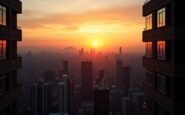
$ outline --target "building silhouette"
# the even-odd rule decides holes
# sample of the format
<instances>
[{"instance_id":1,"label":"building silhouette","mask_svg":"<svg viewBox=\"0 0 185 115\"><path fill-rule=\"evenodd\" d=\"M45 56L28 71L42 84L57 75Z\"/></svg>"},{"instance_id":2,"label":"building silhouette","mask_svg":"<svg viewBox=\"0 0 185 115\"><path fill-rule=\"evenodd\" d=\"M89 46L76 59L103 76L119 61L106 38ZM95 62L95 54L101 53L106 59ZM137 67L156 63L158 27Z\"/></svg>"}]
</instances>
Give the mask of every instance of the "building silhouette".
<instances>
[{"instance_id":1,"label":"building silhouette","mask_svg":"<svg viewBox=\"0 0 185 115\"><path fill-rule=\"evenodd\" d=\"M69 74L68 71L69 71L68 68L68 61L66 60L64 61L63 62L63 72L65 73L62 73L68 75Z\"/></svg>"},{"instance_id":2,"label":"building silhouette","mask_svg":"<svg viewBox=\"0 0 185 115\"><path fill-rule=\"evenodd\" d=\"M109 115L109 103L110 105L109 98L109 90L104 88L101 89L100 87L98 90L97 88L94 92L94 115Z\"/></svg>"},{"instance_id":3,"label":"building silhouette","mask_svg":"<svg viewBox=\"0 0 185 115\"><path fill-rule=\"evenodd\" d=\"M185 114L185 104L184 99L185 95L182 89L184 87L185 75L184 67L185 63L185 38L184 40L185 32L184 28L185 26L185 19L182 15L182 11L185 3L181 0L146 0L146 1L143 7L143 16L145 17L146 25L145 29L143 33L143 41L146 45L146 53L143 59L143 64L146 69L146 78L144 83L145 101L144 107L146 115L179 115Z\"/></svg>"},{"instance_id":4,"label":"building silhouette","mask_svg":"<svg viewBox=\"0 0 185 115\"><path fill-rule=\"evenodd\" d=\"M81 89L81 106L83 111L83 115L92 115L93 111L93 66L91 61L85 61L81 63L81 84L82 82Z\"/></svg>"},{"instance_id":5,"label":"building silhouette","mask_svg":"<svg viewBox=\"0 0 185 115\"><path fill-rule=\"evenodd\" d=\"M123 91L124 96L128 96L130 85L130 69L132 69L128 66L124 66L123 69L123 82L122 80L124 88Z\"/></svg>"},{"instance_id":6,"label":"building silhouette","mask_svg":"<svg viewBox=\"0 0 185 115\"><path fill-rule=\"evenodd\" d=\"M119 90L122 90L123 88L123 84L124 86L123 81L123 67L122 60L121 59L117 59L116 62L116 83Z\"/></svg>"},{"instance_id":7,"label":"building silhouette","mask_svg":"<svg viewBox=\"0 0 185 115\"><path fill-rule=\"evenodd\" d=\"M22 4L20 0L0 0L0 115L17 115L17 99L20 94L20 86L17 81L17 70L22 67L21 66L21 59L22 58L17 55L17 41L21 41L22 39L22 31L17 26L17 14L23 13L22 12Z\"/></svg>"},{"instance_id":8,"label":"building silhouette","mask_svg":"<svg viewBox=\"0 0 185 115\"><path fill-rule=\"evenodd\" d=\"M49 83L42 82L38 82L38 83L33 84L31 88L31 105L32 115L48 115L50 111L51 105L50 107L51 103L51 85L47 84Z\"/></svg>"}]
</instances>

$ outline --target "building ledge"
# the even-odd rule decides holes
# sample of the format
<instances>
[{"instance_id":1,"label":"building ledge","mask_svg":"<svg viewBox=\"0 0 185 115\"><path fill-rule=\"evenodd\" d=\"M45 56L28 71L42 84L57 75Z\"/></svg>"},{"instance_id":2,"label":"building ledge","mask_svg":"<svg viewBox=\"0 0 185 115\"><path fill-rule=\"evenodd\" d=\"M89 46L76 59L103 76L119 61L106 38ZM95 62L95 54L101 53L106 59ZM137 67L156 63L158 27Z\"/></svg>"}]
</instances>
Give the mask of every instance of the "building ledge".
<instances>
[{"instance_id":1,"label":"building ledge","mask_svg":"<svg viewBox=\"0 0 185 115\"><path fill-rule=\"evenodd\" d=\"M0 4L5 5L3 6L7 6L14 10L18 13L22 13L22 2L19 0L0 0Z\"/></svg>"},{"instance_id":2,"label":"building ledge","mask_svg":"<svg viewBox=\"0 0 185 115\"><path fill-rule=\"evenodd\" d=\"M22 30L20 29L9 29L8 27L4 26L0 26L0 40L6 40L21 41L22 39Z\"/></svg>"}]
</instances>

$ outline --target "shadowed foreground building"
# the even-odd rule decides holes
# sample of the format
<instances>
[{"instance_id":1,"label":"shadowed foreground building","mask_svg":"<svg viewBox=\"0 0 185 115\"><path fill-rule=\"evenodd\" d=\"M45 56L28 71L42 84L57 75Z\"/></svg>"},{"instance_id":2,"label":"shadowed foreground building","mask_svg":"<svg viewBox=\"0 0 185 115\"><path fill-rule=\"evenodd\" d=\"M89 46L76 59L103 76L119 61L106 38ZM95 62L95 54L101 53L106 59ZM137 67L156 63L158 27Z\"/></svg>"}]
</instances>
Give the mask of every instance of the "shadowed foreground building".
<instances>
[{"instance_id":1,"label":"shadowed foreground building","mask_svg":"<svg viewBox=\"0 0 185 115\"><path fill-rule=\"evenodd\" d=\"M143 41L146 45L146 53L143 59L143 64L146 69L146 79L144 83L145 101L144 107L146 115L180 115L185 114L185 103L184 101L185 95L182 89L185 87L185 73L184 69L185 63L185 37L184 39L185 33L185 18L181 13L183 9L184 5L184 0L146 0L146 1L143 7L143 15L146 20L146 25L145 30L143 33Z\"/></svg>"},{"instance_id":2,"label":"shadowed foreground building","mask_svg":"<svg viewBox=\"0 0 185 115\"><path fill-rule=\"evenodd\" d=\"M17 115L17 97L19 96L20 92L20 85L18 85L17 78L17 70L22 67L21 66L21 59L17 54L17 41L21 41L22 39L22 34L21 30L17 28L17 14L20 14L22 11L22 3L18 0L0 0L0 115Z\"/></svg>"}]
</instances>

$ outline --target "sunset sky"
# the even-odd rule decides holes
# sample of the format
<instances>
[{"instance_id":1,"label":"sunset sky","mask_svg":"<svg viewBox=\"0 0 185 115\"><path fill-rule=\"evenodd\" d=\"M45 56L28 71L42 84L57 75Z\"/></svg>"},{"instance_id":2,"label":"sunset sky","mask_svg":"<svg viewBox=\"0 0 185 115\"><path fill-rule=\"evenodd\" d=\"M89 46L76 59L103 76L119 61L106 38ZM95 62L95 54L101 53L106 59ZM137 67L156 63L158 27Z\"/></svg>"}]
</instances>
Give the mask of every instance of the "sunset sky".
<instances>
[{"instance_id":1,"label":"sunset sky","mask_svg":"<svg viewBox=\"0 0 185 115\"><path fill-rule=\"evenodd\" d=\"M94 42L98 42L99 50L105 50L109 51L117 49L118 46L122 46L125 50L132 51L143 51L142 36L142 32L144 27L144 23L141 12L142 6L144 0L22 0L23 6L23 14L19 15L19 24L23 31L23 40L20 44L21 47L48 48L58 48L73 47L78 49L83 47L88 48L93 47Z\"/></svg>"}]
</instances>

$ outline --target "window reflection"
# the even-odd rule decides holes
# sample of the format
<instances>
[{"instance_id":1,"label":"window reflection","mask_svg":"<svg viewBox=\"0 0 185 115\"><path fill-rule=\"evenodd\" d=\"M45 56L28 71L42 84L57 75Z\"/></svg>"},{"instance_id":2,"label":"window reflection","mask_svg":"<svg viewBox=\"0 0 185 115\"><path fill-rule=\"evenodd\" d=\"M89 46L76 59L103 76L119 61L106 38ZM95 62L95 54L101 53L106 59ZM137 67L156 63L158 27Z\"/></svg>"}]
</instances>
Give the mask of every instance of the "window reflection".
<instances>
[{"instance_id":1,"label":"window reflection","mask_svg":"<svg viewBox=\"0 0 185 115\"><path fill-rule=\"evenodd\" d=\"M157 27L159 27L157 28L162 27L166 25L166 8L163 8L157 11Z\"/></svg>"}]
</instances>

